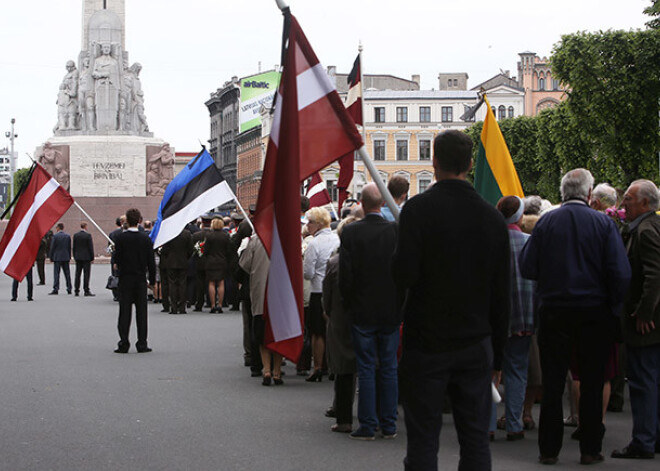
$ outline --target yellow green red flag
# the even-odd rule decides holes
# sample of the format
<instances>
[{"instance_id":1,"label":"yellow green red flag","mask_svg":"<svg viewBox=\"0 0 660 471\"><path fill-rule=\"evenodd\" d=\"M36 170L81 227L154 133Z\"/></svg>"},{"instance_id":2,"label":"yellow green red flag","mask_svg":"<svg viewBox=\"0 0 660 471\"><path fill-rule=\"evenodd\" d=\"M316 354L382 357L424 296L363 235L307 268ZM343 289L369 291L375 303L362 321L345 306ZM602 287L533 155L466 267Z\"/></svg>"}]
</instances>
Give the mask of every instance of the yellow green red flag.
<instances>
[{"instance_id":1,"label":"yellow green red flag","mask_svg":"<svg viewBox=\"0 0 660 471\"><path fill-rule=\"evenodd\" d=\"M507 146L494 114L486 97L483 98L486 106L486 116L481 134L475 170L474 186L478 193L494 206L502 196L516 195L523 198L524 194L521 184Z\"/></svg>"}]
</instances>

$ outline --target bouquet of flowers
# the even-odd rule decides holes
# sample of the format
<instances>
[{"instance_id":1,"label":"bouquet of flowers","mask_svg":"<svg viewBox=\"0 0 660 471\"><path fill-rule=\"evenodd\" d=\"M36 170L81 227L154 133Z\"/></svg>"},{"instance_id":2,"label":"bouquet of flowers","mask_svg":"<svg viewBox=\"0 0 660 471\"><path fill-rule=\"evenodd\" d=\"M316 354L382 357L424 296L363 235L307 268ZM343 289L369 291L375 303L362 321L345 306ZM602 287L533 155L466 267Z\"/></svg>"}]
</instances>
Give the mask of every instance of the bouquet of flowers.
<instances>
[{"instance_id":1,"label":"bouquet of flowers","mask_svg":"<svg viewBox=\"0 0 660 471\"><path fill-rule=\"evenodd\" d=\"M614 220L617 226L617 227L621 228L625 226L626 213L625 209L621 208L617 208L614 206L605 210L605 214Z\"/></svg>"},{"instance_id":2,"label":"bouquet of flowers","mask_svg":"<svg viewBox=\"0 0 660 471\"><path fill-rule=\"evenodd\" d=\"M194 247L195 253L196 253L198 257L202 257L204 253L205 240L201 241L199 241L195 243Z\"/></svg>"}]
</instances>

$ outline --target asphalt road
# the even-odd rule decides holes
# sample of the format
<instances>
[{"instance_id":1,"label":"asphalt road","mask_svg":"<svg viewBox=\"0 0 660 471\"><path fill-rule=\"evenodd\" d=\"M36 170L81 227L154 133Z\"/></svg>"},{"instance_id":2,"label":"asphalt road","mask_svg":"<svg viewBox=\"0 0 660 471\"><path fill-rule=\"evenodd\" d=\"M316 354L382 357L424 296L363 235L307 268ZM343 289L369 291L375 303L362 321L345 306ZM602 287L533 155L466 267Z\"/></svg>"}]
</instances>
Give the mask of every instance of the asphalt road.
<instances>
[{"instance_id":1,"label":"asphalt road","mask_svg":"<svg viewBox=\"0 0 660 471\"><path fill-rule=\"evenodd\" d=\"M263 387L242 364L242 327L240 313L232 311L222 314L194 313L176 316L160 313L160 305L150 304L149 341L153 353L120 355L113 353L117 340L117 306L104 286L110 268L106 265L93 265L92 279L93 299L68 295L48 296L52 281L52 265L47 265L47 286L35 286L35 302L27 302L24 285L20 286L19 302L10 302L11 279L0 276L0 470L9 470L289 470L401 470L406 444L405 425L400 417L398 439L354 442L345 435L329 432L333 421L323 416L332 399L332 382L308 383L298 376L290 362L285 368L284 386ZM500 430L492 446L494 470L548 469L537 463L536 431L528 432L526 440L508 443ZM631 420L628 403L623 413L608 415L604 452L626 444L630 436ZM457 469L458 446L450 415L446 417L439 458L440 470ZM572 429L566 429L566 438L557 469L581 469L577 443L568 437ZM658 470L658 461L634 462L609 459L599 467L610 469ZM130 333L134 345L135 330Z\"/></svg>"}]
</instances>

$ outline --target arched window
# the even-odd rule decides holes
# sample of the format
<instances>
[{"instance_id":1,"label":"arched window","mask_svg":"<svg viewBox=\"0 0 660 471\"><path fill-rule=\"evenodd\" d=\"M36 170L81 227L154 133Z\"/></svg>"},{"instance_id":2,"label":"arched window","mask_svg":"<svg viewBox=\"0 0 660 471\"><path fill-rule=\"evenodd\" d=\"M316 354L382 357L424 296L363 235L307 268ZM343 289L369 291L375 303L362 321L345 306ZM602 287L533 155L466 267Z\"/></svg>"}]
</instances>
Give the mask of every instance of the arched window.
<instances>
[{"instance_id":1,"label":"arched window","mask_svg":"<svg viewBox=\"0 0 660 471\"><path fill-rule=\"evenodd\" d=\"M506 118L506 108L504 105L500 105L498 108L498 120L501 120Z\"/></svg>"},{"instance_id":2,"label":"arched window","mask_svg":"<svg viewBox=\"0 0 660 471\"><path fill-rule=\"evenodd\" d=\"M559 90L559 81L557 79L553 79L552 82L552 89L556 91Z\"/></svg>"},{"instance_id":3,"label":"arched window","mask_svg":"<svg viewBox=\"0 0 660 471\"><path fill-rule=\"evenodd\" d=\"M497 117L497 111L495 107L493 105L491 108L494 116Z\"/></svg>"},{"instance_id":4,"label":"arched window","mask_svg":"<svg viewBox=\"0 0 660 471\"><path fill-rule=\"evenodd\" d=\"M538 87L540 91L546 90L545 89L545 78L541 77L538 81Z\"/></svg>"},{"instance_id":5,"label":"arched window","mask_svg":"<svg viewBox=\"0 0 660 471\"><path fill-rule=\"evenodd\" d=\"M514 110L513 106L509 106L508 109L508 118L513 118L514 116Z\"/></svg>"}]
</instances>

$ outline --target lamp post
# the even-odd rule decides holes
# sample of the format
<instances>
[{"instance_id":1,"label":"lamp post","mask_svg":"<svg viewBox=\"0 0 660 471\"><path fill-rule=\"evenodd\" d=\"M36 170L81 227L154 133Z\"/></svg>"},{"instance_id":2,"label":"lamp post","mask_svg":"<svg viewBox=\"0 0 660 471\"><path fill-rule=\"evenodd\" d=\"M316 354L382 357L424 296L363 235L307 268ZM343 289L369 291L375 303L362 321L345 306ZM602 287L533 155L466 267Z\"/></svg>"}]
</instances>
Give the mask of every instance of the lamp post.
<instances>
[{"instance_id":1,"label":"lamp post","mask_svg":"<svg viewBox=\"0 0 660 471\"><path fill-rule=\"evenodd\" d=\"M10 122L11 122L11 132L5 132L5 137L10 139L10 187L9 202L14 198L14 179L15 167L14 146L14 142L18 135L14 131L14 125L16 120L13 117Z\"/></svg>"}]
</instances>

